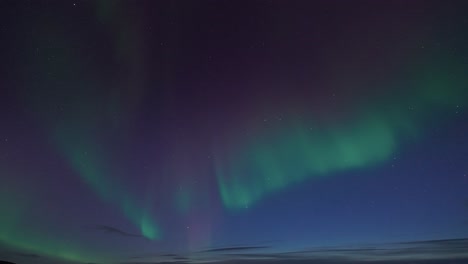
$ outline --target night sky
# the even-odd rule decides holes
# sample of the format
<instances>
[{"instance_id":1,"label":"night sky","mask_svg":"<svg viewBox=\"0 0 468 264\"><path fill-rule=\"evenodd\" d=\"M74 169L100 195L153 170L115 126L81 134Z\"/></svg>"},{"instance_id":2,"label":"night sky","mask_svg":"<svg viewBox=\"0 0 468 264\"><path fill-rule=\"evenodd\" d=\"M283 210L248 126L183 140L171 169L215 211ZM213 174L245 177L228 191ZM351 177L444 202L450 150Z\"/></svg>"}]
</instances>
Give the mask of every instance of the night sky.
<instances>
[{"instance_id":1,"label":"night sky","mask_svg":"<svg viewBox=\"0 0 468 264\"><path fill-rule=\"evenodd\" d=\"M361 260L400 263L443 260L468 261L468 5L463 1L170 1L1 1L0 13L0 259L17 263L205 263L356 263Z\"/></svg>"}]
</instances>

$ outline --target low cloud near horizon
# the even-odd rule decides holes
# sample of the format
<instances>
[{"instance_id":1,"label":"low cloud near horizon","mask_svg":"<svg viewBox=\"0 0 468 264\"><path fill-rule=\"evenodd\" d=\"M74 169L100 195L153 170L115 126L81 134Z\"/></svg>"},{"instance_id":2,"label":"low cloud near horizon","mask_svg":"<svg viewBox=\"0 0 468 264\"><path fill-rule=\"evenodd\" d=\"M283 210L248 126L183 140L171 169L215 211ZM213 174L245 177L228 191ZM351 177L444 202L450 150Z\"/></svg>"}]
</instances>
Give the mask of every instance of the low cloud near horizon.
<instances>
[{"instance_id":1,"label":"low cloud near horizon","mask_svg":"<svg viewBox=\"0 0 468 264\"><path fill-rule=\"evenodd\" d=\"M364 261L368 264L424 264L464 264L468 263L468 238L456 239L413 241L398 243L347 248L343 247L315 248L308 250L289 252L274 252L274 248L267 246L254 246L244 245L229 247L212 248L186 255L179 255L170 253L153 256L134 256L132 261L110 262L101 264L152 264L177 263L181 264L190 263L204 263L209 262L215 264L318 264L358 264ZM1 254L4 260L0 260L0 264L33 264L39 261L32 252L11 252L7 254ZM41 258L41 263L61 263L56 261Z\"/></svg>"}]
</instances>

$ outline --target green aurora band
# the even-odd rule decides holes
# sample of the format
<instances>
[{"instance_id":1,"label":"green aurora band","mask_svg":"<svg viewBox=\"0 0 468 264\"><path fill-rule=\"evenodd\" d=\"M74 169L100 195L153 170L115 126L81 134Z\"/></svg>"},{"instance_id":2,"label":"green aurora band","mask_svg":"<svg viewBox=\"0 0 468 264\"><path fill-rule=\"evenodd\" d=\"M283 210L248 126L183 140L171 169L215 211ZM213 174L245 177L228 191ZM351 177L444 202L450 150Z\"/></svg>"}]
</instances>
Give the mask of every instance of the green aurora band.
<instances>
[{"instance_id":1,"label":"green aurora band","mask_svg":"<svg viewBox=\"0 0 468 264\"><path fill-rule=\"evenodd\" d=\"M315 125L312 120L297 119L287 123L283 121L273 129L263 131L248 139L236 144L236 150L227 154L218 152L215 162L215 167L220 195L225 206L230 209L246 208L269 194L310 178L330 175L335 172L378 165L391 158L399 146L405 140L420 136L424 123L434 119L435 115L461 107L465 103L467 82L462 70L448 72L446 68L442 73L439 69L430 69L414 79L409 88L405 91L405 96L387 95L372 102L351 113L351 117L344 121L336 122L332 125Z\"/></svg>"}]
</instances>

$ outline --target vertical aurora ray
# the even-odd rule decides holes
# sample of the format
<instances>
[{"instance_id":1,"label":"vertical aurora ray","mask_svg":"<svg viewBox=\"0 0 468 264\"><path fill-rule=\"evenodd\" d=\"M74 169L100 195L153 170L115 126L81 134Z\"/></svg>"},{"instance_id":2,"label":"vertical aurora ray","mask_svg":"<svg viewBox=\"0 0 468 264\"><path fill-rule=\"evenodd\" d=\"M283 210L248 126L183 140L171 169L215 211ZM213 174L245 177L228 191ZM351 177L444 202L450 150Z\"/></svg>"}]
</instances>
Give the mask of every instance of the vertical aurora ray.
<instances>
[{"instance_id":1,"label":"vertical aurora ray","mask_svg":"<svg viewBox=\"0 0 468 264\"><path fill-rule=\"evenodd\" d=\"M107 78L107 69L115 66L110 63L101 69L85 66L94 64L97 54L85 58L88 51L84 46L74 45L72 38L62 35L60 24L54 24L54 27L44 27L42 23L38 25L32 42L37 46L37 57L29 57L28 59L32 72L38 73L40 77L33 79L31 74L22 76L26 80L30 80L25 84L24 99L26 104L44 129L54 148L64 159L76 174L101 200L117 209L134 225L140 230L141 235L152 240L161 238L162 232L152 212L152 201L142 202L126 188L126 183L114 175L121 172L118 163L112 163L114 156L108 148L116 141L100 144L106 138L99 130L119 134L118 140L126 140L129 126L142 97L145 79L142 51L141 46L143 42L136 29L139 25L133 20L120 21L118 13L126 9L119 3L100 1L89 6L98 9L95 17L103 22L98 28L109 31L116 40L116 46L109 47L110 52L107 61L118 61L125 72L115 81L115 76Z\"/></svg>"},{"instance_id":2,"label":"vertical aurora ray","mask_svg":"<svg viewBox=\"0 0 468 264\"><path fill-rule=\"evenodd\" d=\"M184 186L184 188L180 188L175 192L174 203L176 208L179 212L184 214L188 212L190 209L191 204L192 196L189 188Z\"/></svg>"},{"instance_id":3,"label":"vertical aurora ray","mask_svg":"<svg viewBox=\"0 0 468 264\"><path fill-rule=\"evenodd\" d=\"M219 192L225 206L231 209L246 208L269 194L310 178L330 175L335 172L378 165L389 159L402 143L408 139L422 136L421 130L425 123L434 119L439 113L464 105L466 101L467 93L464 89L468 83L463 74L463 67L442 70L435 67L426 71L411 83L404 95L390 95L357 107L346 120L341 120L330 125L320 126L315 125L313 115L309 113L309 119L303 118L281 123L273 129L264 130L251 137L238 140L234 147L225 152L219 151L214 165L218 181Z\"/></svg>"}]
</instances>

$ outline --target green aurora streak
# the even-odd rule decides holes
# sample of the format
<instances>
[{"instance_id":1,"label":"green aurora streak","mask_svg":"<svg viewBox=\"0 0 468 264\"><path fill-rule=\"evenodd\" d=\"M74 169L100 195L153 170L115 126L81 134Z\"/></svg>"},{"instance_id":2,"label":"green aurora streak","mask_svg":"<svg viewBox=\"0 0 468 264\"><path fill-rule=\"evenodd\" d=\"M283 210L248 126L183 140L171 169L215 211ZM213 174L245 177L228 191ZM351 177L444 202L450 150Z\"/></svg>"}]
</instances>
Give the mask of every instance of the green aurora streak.
<instances>
[{"instance_id":1,"label":"green aurora streak","mask_svg":"<svg viewBox=\"0 0 468 264\"><path fill-rule=\"evenodd\" d=\"M231 209L247 208L270 193L281 190L295 183L314 177L330 175L335 172L377 165L389 159L403 140L420 136L423 123L433 119L435 114L461 106L465 104L467 81L462 71L441 72L437 69L430 69L416 79L410 86L417 89L406 89L405 96L391 95L374 101L352 113L353 117L338 125L318 126L303 120L295 120L288 123L283 122L276 127L243 141L234 153L216 156L215 167L220 195L225 206Z\"/></svg>"},{"instance_id":2,"label":"green aurora streak","mask_svg":"<svg viewBox=\"0 0 468 264\"><path fill-rule=\"evenodd\" d=\"M147 238L152 240L161 238L161 231L157 225L156 220L152 218L146 210L138 205L126 192L124 186L120 184L109 175L110 167L106 167L106 163L102 158L107 156L96 148L97 144L92 144L93 141L91 137L83 137L84 133L79 137L68 138L74 133L69 133L64 129L57 129L57 135L58 145L65 155L74 169L79 175L93 190L104 201L120 208L127 218L139 228L142 235Z\"/></svg>"}]
</instances>

